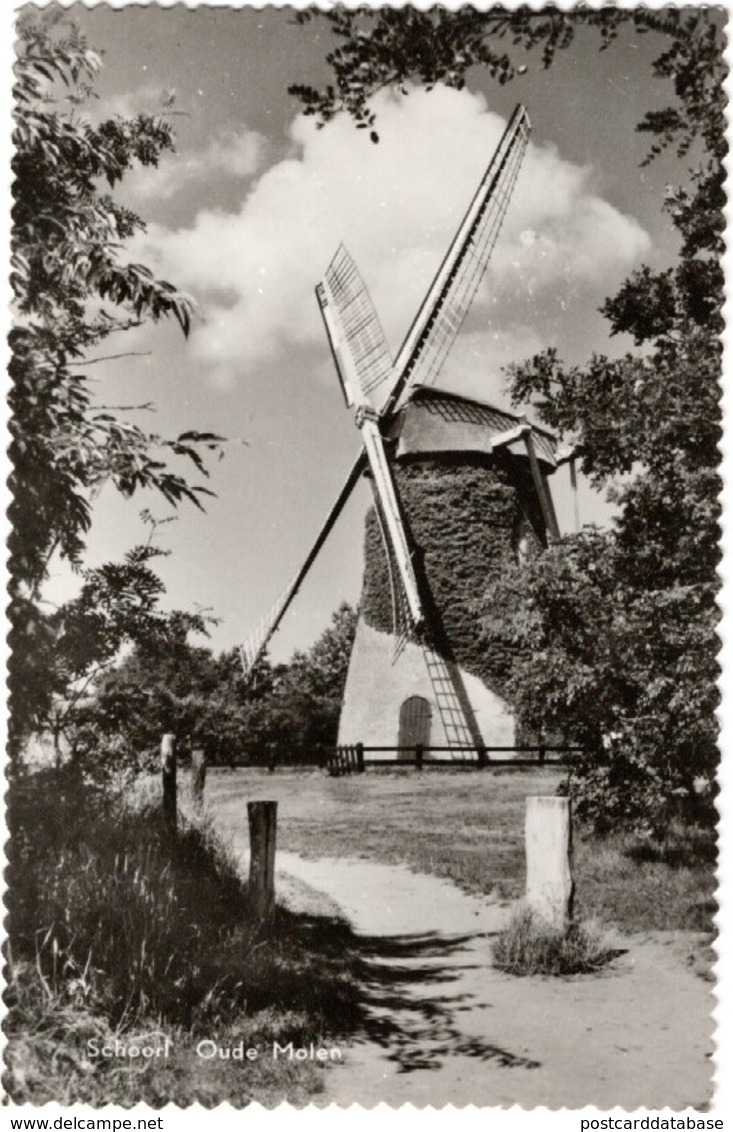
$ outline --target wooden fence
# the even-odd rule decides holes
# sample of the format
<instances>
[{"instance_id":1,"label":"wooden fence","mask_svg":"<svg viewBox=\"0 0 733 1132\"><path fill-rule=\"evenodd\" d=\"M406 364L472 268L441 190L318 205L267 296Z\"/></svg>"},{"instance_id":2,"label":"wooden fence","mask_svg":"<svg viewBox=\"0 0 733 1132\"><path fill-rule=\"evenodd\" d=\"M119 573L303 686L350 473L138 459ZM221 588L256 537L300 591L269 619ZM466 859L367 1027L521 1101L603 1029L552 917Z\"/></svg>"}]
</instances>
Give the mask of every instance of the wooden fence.
<instances>
[{"instance_id":1,"label":"wooden fence","mask_svg":"<svg viewBox=\"0 0 733 1132\"><path fill-rule=\"evenodd\" d=\"M352 745L338 746L327 759L326 768L332 776L364 772L366 766L383 767L406 767L413 766L418 772L427 767L475 768L479 769L503 767L537 767L562 764L568 754L581 751L579 747L558 747L541 745L516 747L456 747L415 745L411 746L368 746L359 743ZM456 754L468 756L464 758L456 758Z\"/></svg>"}]
</instances>

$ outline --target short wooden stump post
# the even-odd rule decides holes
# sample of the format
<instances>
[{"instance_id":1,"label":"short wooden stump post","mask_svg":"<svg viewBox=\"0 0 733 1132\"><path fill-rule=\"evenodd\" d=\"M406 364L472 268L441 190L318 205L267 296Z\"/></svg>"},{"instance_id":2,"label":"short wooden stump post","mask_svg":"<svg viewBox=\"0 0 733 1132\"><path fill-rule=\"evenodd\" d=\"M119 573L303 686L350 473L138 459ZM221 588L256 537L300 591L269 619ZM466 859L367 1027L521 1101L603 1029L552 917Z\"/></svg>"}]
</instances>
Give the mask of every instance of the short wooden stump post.
<instances>
[{"instance_id":1,"label":"short wooden stump post","mask_svg":"<svg viewBox=\"0 0 733 1132\"><path fill-rule=\"evenodd\" d=\"M204 751L198 748L191 751L191 794L193 805L198 809L203 808L206 773L206 761Z\"/></svg>"},{"instance_id":2,"label":"short wooden stump post","mask_svg":"<svg viewBox=\"0 0 733 1132\"><path fill-rule=\"evenodd\" d=\"M574 885L572 871L572 841L570 799L551 796L534 796L526 798L526 824L527 906L537 917L556 930L565 931L571 920Z\"/></svg>"},{"instance_id":3,"label":"short wooden stump post","mask_svg":"<svg viewBox=\"0 0 733 1132\"><path fill-rule=\"evenodd\" d=\"M162 808L164 821L168 826L175 828L177 824L177 784L176 780L177 762L175 735L171 733L167 733L162 736L161 747L161 762L163 797Z\"/></svg>"},{"instance_id":4,"label":"short wooden stump post","mask_svg":"<svg viewBox=\"0 0 733 1132\"><path fill-rule=\"evenodd\" d=\"M253 911L258 920L266 918L273 909L275 896L274 883L274 874L276 847L277 801L254 801L247 803L250 838L249 894Z\"/></svg>"}]
</instances>

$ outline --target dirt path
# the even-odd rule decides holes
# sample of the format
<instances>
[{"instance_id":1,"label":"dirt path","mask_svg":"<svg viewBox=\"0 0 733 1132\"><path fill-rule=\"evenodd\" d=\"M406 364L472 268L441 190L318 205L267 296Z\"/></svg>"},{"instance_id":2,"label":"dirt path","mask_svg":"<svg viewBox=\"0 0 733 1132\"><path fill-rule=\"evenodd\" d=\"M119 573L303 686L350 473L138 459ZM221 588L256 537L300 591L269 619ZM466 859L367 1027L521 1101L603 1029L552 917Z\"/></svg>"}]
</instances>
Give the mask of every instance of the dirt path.
<instances>
[{"instance_id":1,"label":"dirt path","mask_svg":"<svg viewBox=\"0 0 733 1132\"><path fill-rule=\"evenodd\" d=\"M323 1103L458 1105L547 1107L702 1108L711 1099L712 988L691 971L685 961L686 937L680 933L615 940L625 951L604 974L563 979L513 979L491 968L488 938L505 924L509 907L465 894L451 883L403 868L360 860L310 860L285 852L278 854L278 895L284 902L301 909L308 905L308 892L324 893L342 910L359 936L381 944L372 948L371 975L363 988L370 1003L370 1032L344 1050L344 1063L329 1071Z\"/></svg>"}]
</instances>

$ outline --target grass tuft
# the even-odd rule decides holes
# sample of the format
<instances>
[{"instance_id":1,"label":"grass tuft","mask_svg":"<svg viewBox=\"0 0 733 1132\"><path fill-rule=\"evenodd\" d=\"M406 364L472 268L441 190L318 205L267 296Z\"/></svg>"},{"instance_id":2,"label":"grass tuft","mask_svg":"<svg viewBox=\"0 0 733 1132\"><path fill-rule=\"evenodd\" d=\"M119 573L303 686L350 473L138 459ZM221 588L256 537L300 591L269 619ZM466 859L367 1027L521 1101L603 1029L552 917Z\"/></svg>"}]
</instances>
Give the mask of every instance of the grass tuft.
<instances>
[{"instance_id":1,"label":"grass tuft","mask_svg":"<svg viewBox=\"0 0 733 1132\"><path fill-rule=\"evenodd\" d=\"M495 966L507 973L517 976L541 975L565 976L595 972L602 968L616 953L604 943L597 930L592 926L572 923L566 931L555 930L545 924L526 907L522 907L513 914L508 927L496 937L492 944L492 956Z\"/></svg>"}]
</instances>

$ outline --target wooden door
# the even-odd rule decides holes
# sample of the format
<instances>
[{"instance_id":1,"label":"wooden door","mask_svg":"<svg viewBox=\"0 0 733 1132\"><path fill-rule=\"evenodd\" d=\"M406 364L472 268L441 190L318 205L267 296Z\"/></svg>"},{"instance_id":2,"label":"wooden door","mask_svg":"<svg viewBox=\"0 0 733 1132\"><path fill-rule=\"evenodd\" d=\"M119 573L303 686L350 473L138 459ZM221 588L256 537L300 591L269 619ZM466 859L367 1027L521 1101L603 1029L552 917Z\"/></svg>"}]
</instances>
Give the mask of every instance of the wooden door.
<instances>
[{"instance_id":1,"label":"wooden door","mask_svg":"<svg viewBox=\"0 0 733 1132\"><path fill-rule=\"evenodd\" d=\"M411 696L403 702L400 709L398 746L414 748L418 743L427 748L430 743L431 715L431 707L428 700L420 696ZM399 758L414 758L414 750L401 752Z\"/></svg>"}]
</instances>

